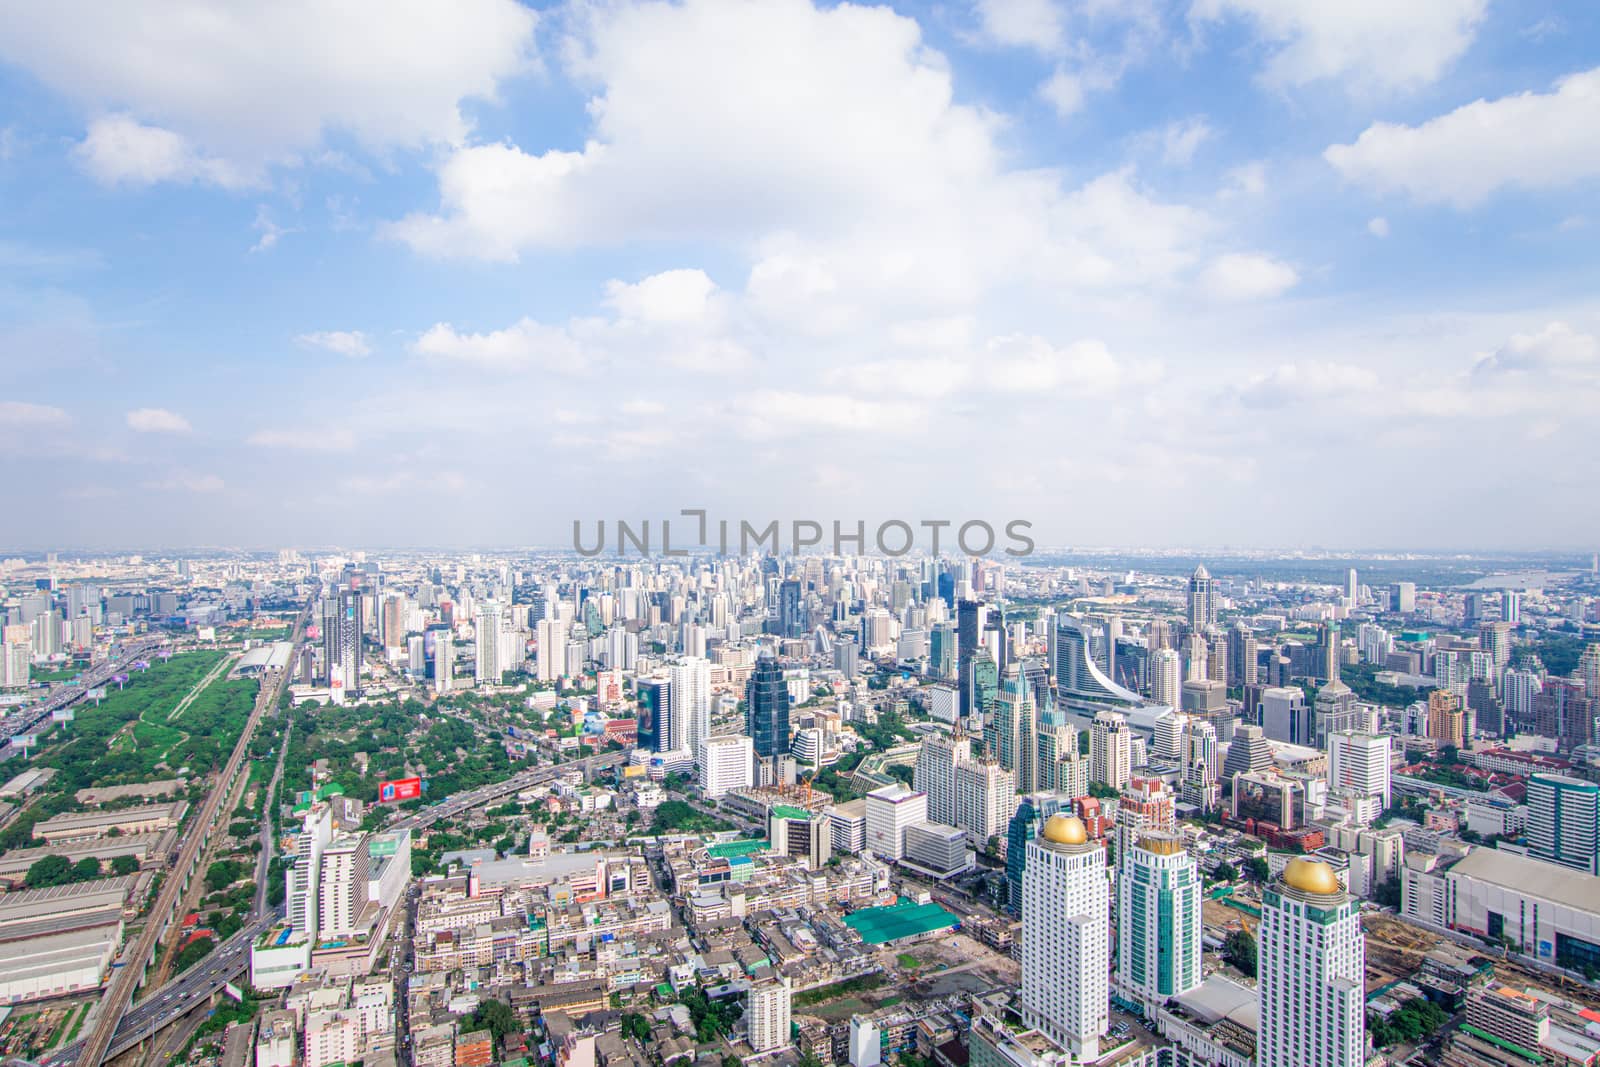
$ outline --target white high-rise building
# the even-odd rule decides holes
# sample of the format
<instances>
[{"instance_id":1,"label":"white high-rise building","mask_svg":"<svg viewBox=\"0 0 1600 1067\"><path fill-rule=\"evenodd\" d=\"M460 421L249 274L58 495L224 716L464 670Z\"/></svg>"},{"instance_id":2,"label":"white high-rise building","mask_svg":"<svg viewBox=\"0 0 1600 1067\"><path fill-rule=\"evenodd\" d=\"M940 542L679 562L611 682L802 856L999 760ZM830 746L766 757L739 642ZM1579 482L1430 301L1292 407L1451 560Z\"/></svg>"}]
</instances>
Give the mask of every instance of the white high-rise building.
<instances>
[{"instance_id":1,"label":"white high-rise building","mask_svg":"<svg viewBox=\"0 0 1600 1067\"><path fill-rule=\"evenodd\" d=\"M453 662L454 658L453 639L449 632L440 630L435 635L434 670L434 688L437 693L447 693L453 689Z\"/></svg>"},{"instance_id":2,"label":"white high-rise building","mask_svg":"<svg viewBox=\"0 0 1600 1067\"><path fill-rule=\"evenodd\" d=\"M976 849L983 849L992 838L1005 832L1018 802L1014 776L991 758L977 761L969 760L957 764L954 770L954 788L955 810L951 824L966 832L969 843Z\"/></svg>"},{"instance_id":3,"label":"white high-rise building","mask_svg":"<svg viewBox=\"0 0 1600 1067\"><path fill-rule=\"evenodd\" d=\"M741 735L725 735L705 739L697 756L701 791L706 798L720 797L731 790L751 786L754 758L752 738Z\"/></svg>"},{"instance_id":4,"label":"white high-rise building","mask_svg":"<svg viewBox=\"0 0 1600 1067\"><path fill-rule=\"evenodd\" d=\"M287 924L314 940L318 933L320 914L317 897L320 889L322 856L333 837L332 811L325 803L317 802L305 814L300 832L296 836L294 860L285 872L286 884L285 917Z\"/></svg>"},{"instance_id":5,"label":"white high-rise building","mask_svg":"<svg viewBox=\"0 0 1600 1067\"><path fill-rule=\"evenodd\" d=\"M1120 790L1131 778L1132 758L1131 735L1125 717L1118 712L1102 711L1095 715L1091 726L1090 765L1090 780Z\"/></svg>"},{"instance_id":6,"label":"white high-rise building","mask_svg":"<svg viewBox=\"0 0 1600 1067\"><path fill-rule=\"evenodd\" d=\"M675 731L681 729L683 746L698 755L701 744L709 737L711 700L710 681L710 665L707 660L695 657L688 657L668 667L670 684L669 697L671 705L670 717Z\"/></svg>"},{"instance_id":7,"label":"white high-rise building","mask_svg":"<svg viewBox=\"0 0 1600 1067\"><path fill-rule=\"evenodd\" d=\"M359 923L368 900L369 876L369 851L365 838L359 835L334 840L323 850L318 878L318 937L325 937L355 934L363 930Z\"/></svg>"},{"instance_id":8,"label":"white high-rise building","mask_svg":"<svg viewBox=\"0 0 1600 1067\"><path fill-rule=\"evenodd\" d=\"M475 680L478 685L499 683L504 668L500 660L503 613L499 605L490 600L480 606L475 618Z\"/></svg>"},{"instance_id":9,"label":"white high-rise building","mask_svg":"<svg viewBox=\"0 0 1600 1067\"><path fill-rule=\"evenodd\" d=\"M554 681L563 673L566 663L567 625L559 619L548 617L539 621L537 628L537 678L541 681Z\"/></svg>"},{"instance_id":10,"label":"white high-rise building","mask_svg":"<svg viewBox=\"0 0 1600 1067\"><path fill-rule=\"evenodd\" d=\"M760 1053L785 1047L790 1044L791 1024L791 991L786 978L781 980L762 982L751 987L747 999L747 1019L749 1043L754 1051Z\"/></svg>"},{"instance_id":11,"label":"white high-rise building","mask_svg":"<svg viewBox=\"0 0 1600 1067\"><path fill-rule=\"evenodd\" d=\"M958 764L972 760L971 740L959 731L953 735L932 734L923 740L914 770L913 787L928 796L928 814L931 821L948 825L959 825L956 820L956 769Z\"/></svg>"},{"instance_id":12,"label":"white high-rise building","mask_svg":"<svg viewBox=\"0 0 1600 1067\"><path fill-rule=\"evenodd\" d=\"M1181 684L1183 679L1182 658L1175 649L1161 647L1150 654L1148 670L1149 674L1150 698L1153 703L1176 709L1181 706Z\"/></svg>"},{"instance_id":13,"label":"white high-rise building","mask_svg":"<svg viewBox=\"0 0 1600 1067\"><path fill-rule=\"evenodd\" d=\"M1307 857L1295 857L1263 892L1258 951L1259 1024L1256 1061L1259 1067L1360 1067L1365 1061L1364 945L1358 903L1344 888L1330 865Z\"/></svg>"},{"instance_id":14,"label":"white high-rise building","mask_svg":"<svg viewBox=\"0 0 1600 1067\"><path fill-rule=\"evenodd\" d=\"M1328 735L1328 782L1331 790L1348 789L1374 798L1379 804L1380 810L1388 808L1391 802L1391 735L1353 731L1336 731Z\"/></svg>"},{"instance_id":15,"label":"white high-rise building","mask_svg":"<svg viewBox=\"0 0 1600 1067\"><path fill-rule=\"evenodd\" d=\"M1161 831L1149 831L1139 835L1134 845L1118 855L1118 988L1127 999L1144 1005L1149 1017L1170 998L1190 991L1202 983L1202 882L1195 859L1184 849L1182 835Z\"/></svg>"},{"instance_id":16,"label":"white high-rise building","mask_svg":"<svg viewBox=\"0 0 1600 1067\"><path fill-rule=\"evenodd\" d=\"M878 859L898 862L904 855L905 829L909 826L928 822L927 799L925 794L907 789L900 785L890 785L871 791L865 796L866 846Z\"/></svg>"},{"instance_id":17,"label":"white high-rise building","mask_svg":"<svg viewBox=\"0 0 1600 1067\"><path fill-rule=\"evenodd\" d=\"M1023 1020L1080 1061L1097 1059L1109 1019L1109 881L1104 845L1088 839L1085 824L1078 818L1059 813L1046 821L1040 835L1028 843L1023 879L1023 947L1021 1004Z\"/></svg>"}]
</instances>

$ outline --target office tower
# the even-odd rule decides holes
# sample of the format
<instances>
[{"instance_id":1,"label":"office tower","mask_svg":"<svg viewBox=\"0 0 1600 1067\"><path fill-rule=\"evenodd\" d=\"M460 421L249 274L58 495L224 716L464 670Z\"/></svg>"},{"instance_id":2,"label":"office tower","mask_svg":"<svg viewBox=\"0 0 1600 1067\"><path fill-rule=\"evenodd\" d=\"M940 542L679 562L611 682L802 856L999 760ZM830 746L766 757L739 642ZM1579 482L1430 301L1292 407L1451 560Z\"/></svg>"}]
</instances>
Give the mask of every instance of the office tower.
<instances>
[{"instance_id":1,"label":"office tower","mask_svg":"<svg viewBox=\"0 0 1600 1067\"><path fill-rule=\"evenodd\" d=\"M1521 729L1530 729L1535 721L1534 701L1542 690L1543 678L1539 671L1514 669L1505 672L1500 680L1505 713L1512 724Z\"/></svg>"},{"instance_id":2,"label":"office tower","mask_svg":"<svg viewBox=\"0 0 1600 1067\"><path fill-rule=\"evenodd\" d=\"M1213 586L1213 581L1206 567L1202 564L1195 569L1188 583L1187 612L1187 623L1191 631L1202 631L1217 624L1217 595Z\"/></svg>"},{"instance_id":3,"label":"office tower","mask_svg":"<svg viewBox=\"0 0 1600 1067\"><path fill-rule=\"evenodd\" d=\"M752 1049L759 1054L790 1045L791 1030L791 992L788 978L777 980L770 980L751 986L747 999L747 1018L748 1039Z\"/></svg>"},{"instance_id":4,"label":"office tower","mask_svg":"<svg viewBox=\"0 0 1600 1067\"><path fill-rule=\"evenodd\" d=\"M538 681L554 681L564 673L566 665L566 650L568 642L568 628L562 619L546 617L538 622L536 630L537 649L536 668Z\"/></svg>"},{"instance_id":5,"label":"office tower","mask_svg":"<svg viewBox=\"0 0 1600 1067\"><path fill-rule=\"evenodd\" d=\"M1080 751L1079 732L1072 727L1064 725L1041 725L1035 733L1033 771L1036 782L1036 791L1061 792L1073 798L1088 793L1089 777L1089 759Z\"/></svg>"},{"instance_id":6,"label":"office tower","mask_svg":"<svg viewBox=\"0 0 1600 1067\"><path fill-rule=\"evenodd\" d=\"M1348 607L1353 609L1359 604L1359 592L1358 575L1355 568L1350 568L1347 573L1345 588L1345 600Z\"/></svg>"},{"instance_id":7,"label":"office tower","mask_svg":"<svg viewBox=\"0 0 1600 1067\"><path fill-rule=\"evenodd\" d=\"M995 660L987 649L980 648L968 664L969 681L971 692L963 703L973 709L972 716L980 716L991 714L998 699L999 687L999 675Z\"/></svg>"},{"instance_id":8,"label":"office tower","mask_svg":"<svg viewBox=\"0 0 1600 1067\"><path fill-rule=\"evenodd\" d=\"M1195 717L1185 724L1183 740L1182 779L1182 799L1206 812L1214 809L1220 804L1220 758L1215 728L1209 722Z\"/></svg>"},{"instance_id":9,"label":"office tower","mask_svg":"<svg viewBox=\"0 0 1600 1067\"><path fill-rule=\"evenodd\" d=\"M786 579L780 583L778 599L778 632L785 638L796 638L804 635L806 628L801 605L801 583L795 579Z\"/></svg>"},{"instance_id":10,"label":"office tower","mask_svg":"<svg viewBox=\"0 0 1600 1067\"><path fill-rule=\"evenodd\" d=\"M1118 712L1102 711L1095 715L1091 725L1090 760L1090 781L1121 790L1131 776L1131 737L1125 717Z\"/></svg>"},{"instance_id":11,"label":"office tower","mask_svg":"<svg viewBox=\"0 0 1600 1067\"><path fill-rule=\"evenodd\" d=\"M1117 851L1118 923L1117 984L1124 998L1143 1006L1146 1016L1154 1019L1156 1010L1170 998L1197 988L1202 982L1202 883L1195 859L1185 851L1180 834L1163 831L1140 832L1130 848Z\"/></svg>"},{"instance_id":12,"label":"office tower","mask_svg":"<svg viewBox=\"0 0 1600 1067\"><path fill-rule=\"evenodd\" d=\"M788 753L790 748L790 706L788 690L782 672L777 663L770 655L764 654L758 660L746 688L746 706L747 734L753 739L756 755L764 759Z\"/></svg>"},{"instance_id":13,"label":"office tower","mask_svg":"<svg viewBox=\"0 0 1600 1067\"><path fill-rule=\"evenodd\" d=\"M434 656L434 690L442 694L453 690L453 665L454 655L452 635L448 631L437 631L435 635Z\"/></svg>"},{"instance_id":14,"label":"office tower","mask_svg":"<svg viewBox=\"0 0 1600 1067\"><path fill-rule=\"evenodd\" d=\"M1494 682L1486 679L1475 679L1468 684L1467 702L1468 714L1474 725L1474 732L1493 738L1503 737L1505 733L1505 709L1497 694Z\"/></svg>"},{"instance_id":15,"label":"office tower","mask_svg":"<svg viewBox=\"0 0 1600 1067\"><path fill-rule=\"evenodd\" d=\"M333 840L333 824L331 810L326 803L316 802L304 814L301 827L296 836L293 861L286 871L285 920L296 930L313 939L317 936L320 914L317 899L321 881L321 867L323 852Z\"/></svg>"},{"instance_id":16,"label":"office tower","mask_svg":"<svg viewBox=\"0 0 1600 1067\"><path fill-rule=\"evenodd\" d=\"M1294 687L1273 687L1262 691L1261 696L1262 725L1265 736L1271 740L1309 746L1314 742L1310 711L1306 703L1304 690Z\"/></svg>"},{"instance_id":17,"label":"office tower","mask_svg":"<svg viewBox=\"0 0 1600 1067\"><path fill-rule=\"evenodd\" d=\"M1103 843L1089 840L1083 820L1059 813L1047 819L1039 836L1028 843L1023 880L1023 913L1021 1009L1025 1025L1036 1029L1080 1061L1097 1059L1100 1041L1107 1029L1109 1010L1109 884Z\"/></svg>"},{"instance_id":18,"label":"office tower","mask_svg":"<svg viewBox=\"0 0 1600 1067\"><path fill-rule=\"evenodd\" d=\"M741 735L724 735L704 739L696 756L699 769L699 785L704 796L709 799L717 798L734 789L745 788L753 784L753 748L751 738Z\"/></svg>"},{"instance_id":19,"label":"office tower","mask_svg":"<svg viewBox=\"0 0 1600 1067\"><path fill-rule=\"evenodd\" d=\"M1600 697L1600 643L1592 642L1586 645L1580 656L1574 675L1583 682L1586 695L1591 698Z\"/></svg>"},{"instance_id":20,"label":"office tower","mask_svg":"<svg viewBox=\"0 0 1600 1067\"><path fill-rule=\"evenodd\" d=\"M1465 716L1461 698L1451 692L1441 689L1435 689L1429 693L1427 719L1426 736L1436 741L1441 747L1451 746L1459 749L1465 747L1468 741L1465 728Z\"/></svg>"},{"instance_id":21,"label":"office tower","mask_svg":"<svg viewBox=\"0 0 1600 1067\"><path fill-rule=\"evenodd\" d=\"M1042 822L1055 812L1045 813L1042 809L1046 796L1035 794L1021 799L1008 823L1007 832L1006 867L1007 892L1004 907L1013 916L1020 916L1023 902L1023 875L1025 870L1027 844L1036 834Z\"/></svg>"},{"instance_id":22,"label":"office tower","mask_svg":"<svg viewBox=\"0 0 1600 1067\"><path fill-rule=\"evenodd\" d=\"M406 621L406 599L398 595L389 595L383 600L382 623L382 638L385 649L392 653L404 647L407 630Z\"/></svg>"},{"instance_id":23,"label":"office tower","mask_svg":"<svg viewBox=\"0 0 1600 1067\"><path fill-rule=\"evenodd\" d=\"M1543 679L1540 690L1533 700L1532 730L1542 736L1556 739L1558 748L1565 751L1590 742L1599 701L1590 698L1586 685L1581 681L1552 677Z\"/></svg>"},{"instance_id":24,"label":"office tower","mask_svg":"<svg viewBox=\"0 0 1600 1067\"><path fill-rule=\"evenodd\" d=\"M1118 857L1133 846L1139 835L1149 832L1170 832L1176 829L1175 796L1164 780L1157 778L1132 778L1123 789L1119 798L1115 828L1115 839Z\"/></svg>"},{"instance_id":25,"label":"office tower","mask_svg":"<svg viewBox=\"0 0 1600 1067\"><path fill-rule=\"evenodd\" d=\"M1328 784L1332 790L1350 790L1375 799L1380 809L1387 809L1391 802L1391 737L1387 734L1351 731L1336 731L1328 734Z\"/></svg>"},{"instance_id":26,"label":"office tower","mask_svg":"<svg viewBox=\"0 0 1600 1067\"><path fill-rule=\"evenodd\" d=\"M978 651L984 621L985 605L969 599L962 599L957 606L957 680L961 698L961 715L965 718L983 710L982 705L975 704L972 671L972 662Z\"/></svg>"},{"instance_id":27,"label":"office tower","mask_svg":"<svg viewBox=\"0 0 1600 1067\"><path fill-rule=\"evenodd\" d=\"M1397 582L1394 586L1394 611L1403 614L1409 614L1415 612L1416 608L1415 599L1416 591L1415 582Z\"/></svg>"},{"instance_id":28,"label":"office tower","mask_svg":"<svg viewBox=\"0 0 1600 1067\"><path fill-rule=\"evenodd\" d=\"M1489 677L1498 677L1501 671L1509 664L1511 652L1511 624L1502 621L1482 623L1479 628L1479 645L1490 654L1494 667L1494 674Z\"/></svg>"},{"instance_id":29,"label":"office tower","mask_svg":"<svg viewBox=\"0 0 1600 1067\"><path fill-rule=\"evenodd\" d=\"M966 833L970 843L977 849L985 848L990 840L1004 830L1015 808L1016 790L1013 775L989 756L979 760L968 760L958 763L954 769L955 815L952 824Z\"/></svg>"},{"instance_id":30,"label":"office tower","mask_svg":"<svg viewBox=\"0 0 1600 1067\"><path fill-rule=\"evenodd\" d=\"M990 731L987 736L989 750L998 760L1001 766L1012 772L1020 792L1032 792L1038 789L1034 767L1036 755L1035 738L1036 725L1034 704L1021 671L1013 664L1007 671L995 704Z\"/></svg>"},{"instance_id":31,"label":"office tower","mask_svg":"<svg viewBox=\"0 0 1600 1067\"><path fill-rule=\"evenodd\" d=\"M658 678L642 678L636 684L638 697L637 746L647 751L666 752L684 747L680 728L678 736L674 736L674 724L671 717L671 686L669 680Z\"/></svg>"},{"instance_id":32,"label":"office tower","mask_svg":"<svg viewBox=\"0 0 1600 1067\"><path fill-rule=\"evenodd\" d=\"M1508 590L1502 593L1501 616L1502 621L1514 628L1520 625L1521 592Z\"/></svg>"},{"instance_id":33,"label":"office tower","mask_svg":"<svg viewBox=\"0 0 1600 1067\"><path fill-rule=\"evenodd\" d=\"M846 679L853 680L860 674L859 662L860 648L855 642L842 638L834 646L834 667L841 672Z\"/></svg>"},{"instance_id":34,"label":"office tower","mask_svg":"<svg viewBox=\"0 0 1600 1067\"><path fill-rule=\"evenodd\" d=\"M1181 658L1175 650L1168 648L1158 648L1149 655L1149 690L1152 703L1176 709L1180 706L1182 675Z\"/></svg>"},{"instance_id":35,"label":"office tower","mask_svg":"<svg viewBox=\"0 0 1600 1067\"><path fill-rule=\"evenodd\" d=\"M957 650L955 628L946 621L934 625L930 633L928 673L936 678L949 679L955 677Z\"/></svg>"},{"instance_id":36,"label":"office tower","mask_svg":"<svg viewBox=\"0 0 1600 1067\"><path fill-rule=\"evenodd\" d=\"M700 746L710 734L710 714L711 702L709 661L700 658L688 657L668 667L670 708L669 719L675 732L675 747L685 748L698 759ZM682 730L681 738L676 735L677 730ZM783 752L787 752L787 738Z\"/></svg>"},{"instance_id":37,"label":"office tower","mask_svg":"<svg viewBox=\"0 0 1600 1067\"><path fill-rule=\"evenodd\" d=\"M890 785L871 791L865 797L866 848L882 861L899 861L904 855L904 840L906 827L927 822L927 799L924 794L907 789L899 785Z\"/></svg>"},{"instance_id":38,"label":"office tower","mask_svg":"<svg viewBox=\"0 0 1600 1067\"><path fill-rule=\"evenodd\" d=\"M1260 726L1242 725L1236 732L1223 765L1222 777L1231 783L1237 774L1264 771L1274 765L1271 748L1264 731Z\"/></svg>"},{"instance_id":39,"label":"office tower","mask_svg":"<svg viewBox=\"0 0 1600 1067\"><path fill-rule=\"evenodd\" d=\"M475 617L475 682L480 685L499 683L504 668L500 661L501 630L503 622L503 613L499 605L491 601L486 601L479 608Z\"/></svg>"},{"instance_id":40,"label":"office tower","mask_svg":"<svg viewBox=\"0 0 1600 1067\"><path fill-rule=\"evenodd\" d=\"M1258 949L1259 1026L1256 1063L1261 1067L1361 1067L1365 1062L1364 946L1358 905L1326 862L1296 856L1263 892Z\"/></svg>"},{"instance_id":41,"label":"office tower","mask_svg":"<svg viewBox=\"0 0 1600 1067\"><path fill-rule=\"evenodd\" d=\"M958 729L952 736L937 734L924 737L914 769L913 788L927 796L929 821L956 826L956 765L972 760L971 740Z\"/></svg>"},{"instance_id":42,"label":"office tower","mask_svg":"<svg viewBox=\"0 0 1600 1067\"><path fill-rule=\"evenodd\" d=\"M1557 774L1534 774L1528 781L1526 793L1527 813L1527 834L1529 854L1543 860L1594 875L1600 875L1600 784Z\"/></svg>"},{"instance_id":43,"label":"office tower","mask_svg":"<svg viewBox=\"0 0 1600 1067\"><path fill-rule=\"evenodd\" d=\"M368 898L369 852L365 837L358 835L336 839L328 844L322 853L318 883L317 911L319 916L317 929L319 937L349 936L362 931L361 920Z\"/></svg>"}]
</instances>

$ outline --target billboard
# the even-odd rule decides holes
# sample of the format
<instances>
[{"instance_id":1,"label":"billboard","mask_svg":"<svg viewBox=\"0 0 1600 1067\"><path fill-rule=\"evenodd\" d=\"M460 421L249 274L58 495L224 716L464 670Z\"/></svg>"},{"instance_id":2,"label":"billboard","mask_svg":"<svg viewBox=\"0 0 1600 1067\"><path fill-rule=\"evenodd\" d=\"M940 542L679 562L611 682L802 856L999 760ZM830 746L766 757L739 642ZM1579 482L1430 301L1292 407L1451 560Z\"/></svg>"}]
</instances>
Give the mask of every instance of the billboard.
<instances>
[{"instance_id":1,"label":"billboard","mask_svg":"<svg viewBox=\"0 0 1600 1067\"><path fill-rule=\"evenodd\" d=\"M403 801L420 797L422 790L422 783L419 777L384 781L379 784L379 801L387 803Z\"/></svg>"}]
</instances>

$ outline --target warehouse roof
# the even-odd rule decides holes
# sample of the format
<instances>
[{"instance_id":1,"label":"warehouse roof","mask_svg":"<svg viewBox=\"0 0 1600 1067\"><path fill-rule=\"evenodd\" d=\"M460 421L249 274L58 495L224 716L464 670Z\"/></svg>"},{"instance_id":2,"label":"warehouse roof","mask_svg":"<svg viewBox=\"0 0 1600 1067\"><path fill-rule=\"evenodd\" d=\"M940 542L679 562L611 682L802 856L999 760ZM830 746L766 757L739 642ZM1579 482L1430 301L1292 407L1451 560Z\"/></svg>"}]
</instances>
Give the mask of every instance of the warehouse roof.
<instances>
[{"instance_id":1,"label":"warehouse roof","mask_svg":"<svg viewBox=\"0 0 1600 1067\"><path fill-rule=\"evenodd\" d=\"M1600 913L1600 878L1554 864L1491 848L1477 847L1450 868L1448 874L1461 875L1584 912Z\"/></svg>"}]
</instances>

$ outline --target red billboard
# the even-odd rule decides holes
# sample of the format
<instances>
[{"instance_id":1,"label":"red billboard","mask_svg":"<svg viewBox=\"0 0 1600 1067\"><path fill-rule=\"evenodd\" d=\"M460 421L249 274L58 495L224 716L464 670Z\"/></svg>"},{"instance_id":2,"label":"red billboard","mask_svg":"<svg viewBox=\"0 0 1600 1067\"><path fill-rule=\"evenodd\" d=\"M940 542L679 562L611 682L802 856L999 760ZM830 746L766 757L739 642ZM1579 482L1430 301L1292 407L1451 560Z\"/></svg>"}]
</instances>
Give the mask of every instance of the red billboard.
<instances>
[{"instance_id":1,"label":"red billboard","mask_svg":"<svg viewBox=\"0 0 1600 1067\"><path fill-rule=\"evenodd\" d=\"M398 802L420 797L422 790L422 780L418 777L412 777L403 779L384 781L379 784L379 802Z\"/></svg>"}]
</instances>

